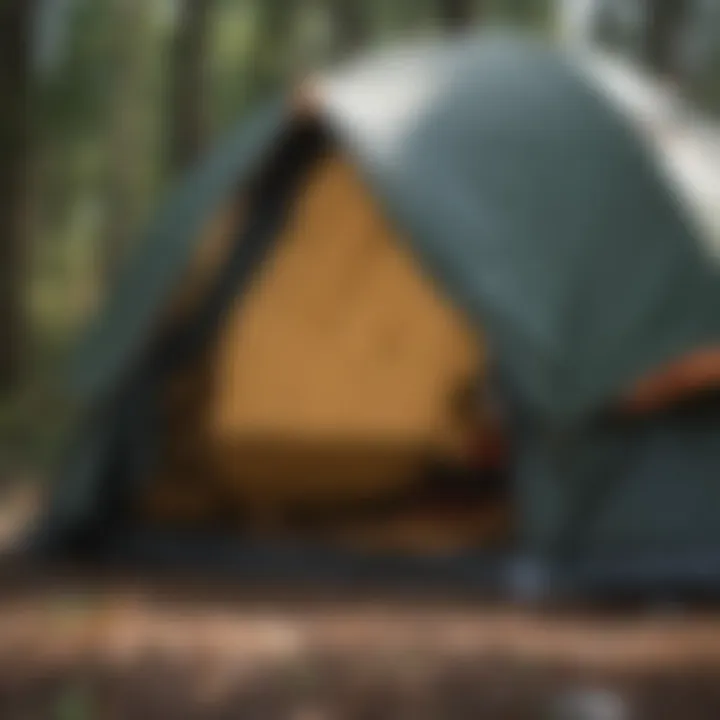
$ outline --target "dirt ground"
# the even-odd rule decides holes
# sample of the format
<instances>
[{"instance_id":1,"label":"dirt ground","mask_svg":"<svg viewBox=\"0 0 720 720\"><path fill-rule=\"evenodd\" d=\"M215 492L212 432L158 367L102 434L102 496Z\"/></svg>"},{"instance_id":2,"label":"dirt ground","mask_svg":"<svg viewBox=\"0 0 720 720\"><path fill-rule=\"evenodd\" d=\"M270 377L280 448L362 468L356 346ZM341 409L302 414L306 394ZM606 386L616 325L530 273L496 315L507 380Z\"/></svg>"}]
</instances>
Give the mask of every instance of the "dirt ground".
<instances>
[{"instance_id":1,"label":"dirt ground","mask_svg":"<svg viewBox=\"0 0 720 720\"><path fill-rule=\"evenodd\" d=\"M265 588L252 590L198 574L181 578L122 574L109 568L93 571L28 568L9 555L0 564L0 720L248 719L257 720L442 720L490 718L501 720L563 718L552 707L567 693L578 690L609 691L622 700L631 719L716 720L720 717L720 614L595 616L555 615L478 605L468 601L393 596L353 597ZM10 513L16 525L24 507L21 502Z\"/></svg>"}]
</instances>

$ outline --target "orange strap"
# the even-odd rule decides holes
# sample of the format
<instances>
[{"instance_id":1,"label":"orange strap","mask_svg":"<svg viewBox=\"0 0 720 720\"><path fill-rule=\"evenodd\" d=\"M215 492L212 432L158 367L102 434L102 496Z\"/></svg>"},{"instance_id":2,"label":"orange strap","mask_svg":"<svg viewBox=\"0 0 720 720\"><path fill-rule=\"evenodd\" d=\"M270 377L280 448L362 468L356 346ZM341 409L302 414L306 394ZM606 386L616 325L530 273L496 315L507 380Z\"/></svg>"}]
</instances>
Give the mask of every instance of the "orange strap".
<instances>
[{"instance_id":1,"label":"orange strap","mask_svg":"<svg viewBox=\"0 0 720 720\"><path fill-rule=\"evenodd\" d=\"M713 347L693 352L649 375L640 380L621 401L622 407L629 412L645 412L658 410L707 389L720 388L720 347Z\"/></svg>"}]
</instances>

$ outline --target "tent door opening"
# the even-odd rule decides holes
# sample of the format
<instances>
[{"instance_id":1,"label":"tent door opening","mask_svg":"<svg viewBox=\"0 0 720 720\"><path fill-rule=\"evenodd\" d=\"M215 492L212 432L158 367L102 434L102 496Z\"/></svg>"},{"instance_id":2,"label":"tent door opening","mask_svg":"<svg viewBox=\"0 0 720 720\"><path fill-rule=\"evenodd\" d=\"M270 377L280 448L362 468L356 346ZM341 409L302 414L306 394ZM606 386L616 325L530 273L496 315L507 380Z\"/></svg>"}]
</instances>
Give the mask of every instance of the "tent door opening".
<instances>
[{"instance_id":1,"label":"tent door opening","mask_svg":"<svg viewBox=\"0 0 720 720\"><path fill-rule=\"evenodd\" d=\"M484 341L429 277L368 192L351 161L326 141L317 144L311 153L284 153L284 162L307 163L276 237L222 311L210 343L163 381L161 408L162 462L136 510L148 525L218 528L269 540L317 542L375 551L450 552L507 543L512 523L509 484L501 455L499 432L472 391L485 381L487 360ZM179 324L208 295L212 282L248 235L258 213L282 213L272 198L261 198L262 210L252 196L230 201L211 222L183 292L175 300L172 316Z\"/></svg>"}]
</instances>

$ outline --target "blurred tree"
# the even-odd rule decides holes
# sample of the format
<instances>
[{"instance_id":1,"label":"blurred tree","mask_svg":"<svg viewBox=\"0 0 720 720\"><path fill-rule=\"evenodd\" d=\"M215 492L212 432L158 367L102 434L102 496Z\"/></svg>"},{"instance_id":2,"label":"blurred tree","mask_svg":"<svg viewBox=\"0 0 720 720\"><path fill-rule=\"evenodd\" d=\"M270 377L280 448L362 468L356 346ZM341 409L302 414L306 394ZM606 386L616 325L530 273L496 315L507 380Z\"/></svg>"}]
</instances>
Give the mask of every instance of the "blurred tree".
<instances>
[{"instance_id":1,"label":"blurred tree","mask_svg":"<svg viewBox=\"0 0 720 720\"><path fill-rule=\"evenodd\" d=\"M148 47L151 5L145 0L113 0L110 9L115 30L111 39L111 48L113 73L106 115L107 121L105 224L102 258L102 276L106 282L112 281L136 233L146 189L144 184L146 156L145 135L148 127L146 87L148 72Z\"/></svg>"},{"instance_id":2,"label":"blurred tree","mask_svg":"<svg viewBox=\"0 0 720 720\"><path fill-rule=\"evenodd\" d=\"M479 3L474 0L441 0L440 9L441 20L444 28L451 31L462 30L472 26L478 16L479 8Z\"/></svg>"},{"instance_id":3,"label":"blurred tree","mask_svg":"<svg viewBox=\"0 0 720 720\"><path fill-rule=\"evenodd\" d=\"M34 244L36 272L44 284L61 282L65 271L73 273L61 302L57 297L53 304L61 314L76 302L86 303L94 299L104 280L108 244L115 244L104 217L112 202L113 182L109 156L114 143L111 138L115 131L110 117L115 111L116 86L120 74L117 62L123 42L128 43L126 29L119 24L120 14L116 0L64 0L62 13L50 0L42 0L40 43L60 33L61 43L54 42L41 53L37 83L37 129L35 167ZM54 311L52 323L58 323Z\"/></svg>"},{"instance_id":4,"label":"blurred tree","mask_svg":"<svg viewBox=\"0 0 720 720\"><path fill-rule=\"evenodd\" d=\"M261 98L274 91L295 74L301 74L305 67L316 63L316 59L324 53L324 31L319 38L313 27L308 34L307 20L315 20L323 0L216 0L207 46L209 123L212 134L223 132ZM305 35L310 35L308 44Z\"/></svg>"},{"instance_id":5,"label":"blurred tree","mask_svg":"<svg viewBox=\"0 0 720 720\"><path fill-rule=\"evenodd\" d=\"M645 42L646 59L650 67L657 72L666 75L675 75L678 71L678 54L680 41L689 8L687 0L649 0L647 7L647 20Z\"/></svg>"},{"instance_id":6,"label":"blurred tree","mask_svg":"<svg viewBox=\"0 0 720 720\"><path fill-rule=\"evenodd\" d=\"M209 32L215 0L180 0L173 43L169 85L170 90L168 140L168 162L172 172L180 172L196 160L204 145L208 128L208 99L206 90Z\"/></svg>"},{"instance_id":7,"label":"blurred tree","mask_svg":"<svg viewBox=\"0 0 720 720\"><path fill-rule=\"evenodd\" d=\"M342 57L354 53L368 45L372 38L372 31L371 20L368 15L369 8L366 2L355 0L330 0L331 27L333 52L335 57Z\"/></svg>"},{"instance_id":8,"label":"blurred tree","mask_svg":"<svg viewBox=\"0 0 720 720\"><path fill-rule=\"evenodd\" d=\"M295 64L297 49L295 42L296 23L299 18L299 13L306 10L304 2L293 0L255 0L260 3L256 10L257 18L254 57L250 57L246 70L253 86L252 94L256 96L275 89L298 70Z\"/></svg>"},{"instance_id":9,"label":"blurred tree","mask_svg":"<svg viewBox=\"0 0 720 720\"><path fill-rule=\"evenodd\" d=\"M28 239L27 230L28 171L30 154L32 37L34 13L34 0L4 0L0 5L0 107L2 111L0 126L0 217L3 221L0 236L0 392L7 393L15 386L23 359L23 350L25 331L24 313L25 267L24 257Z\"/></svg>"},{"instance_id":10,"label":"blurred tree","mask_svg":"<svg viewBox=\"0 0 720 720\"><path fill-rule=\"evenodd\" d=\"M43 78L52 76L61 63L67 51L71 19L75 4L75 0L36 0L36 10L34 40L34 69L37 75Z\"/></svg>"},{"instance_id":11,"label":"blurred tree","mask_svg":"<svg viewBox=\"0 0 720 720\"><path fill-rule=\"evenodd\" d=\"M88 146L106 137L102 125L107 112L106 108L113 82L110 43L113 28L110 0L64 0L64 13L60 16L55 12L43 11L44 36L50 35L48 25L64 36L65 40L59 48L46 48L39 68L38 127L44 163L42 205L48 222L53 228L50 239L54 242L64 235L78 194L84 187L85 179L79 167L81 158L88 156ZM50 0L44 0L44 7L57 8ZM98 184L99 178L93 177L88 183Z\"/></svg>"}]
</instances>

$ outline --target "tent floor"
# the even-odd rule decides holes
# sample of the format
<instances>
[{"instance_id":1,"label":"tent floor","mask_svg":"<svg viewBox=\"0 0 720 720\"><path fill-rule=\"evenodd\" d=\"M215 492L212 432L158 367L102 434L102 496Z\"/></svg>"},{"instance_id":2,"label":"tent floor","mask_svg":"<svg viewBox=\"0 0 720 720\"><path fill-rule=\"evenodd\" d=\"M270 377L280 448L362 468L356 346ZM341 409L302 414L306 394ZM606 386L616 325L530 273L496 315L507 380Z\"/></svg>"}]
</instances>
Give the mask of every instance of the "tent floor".
<instances>
[{"instance_id":1,"label":"tent floor","mask_svg":"<svg viewBox=\"0 0 720 720\"><path fill-rule=\"evenodd\" d=\"M111 573L123 568L130 572L153 577L164 572L202 575L204 584L214 578L247 588L280 588L284 596L302 590L377 597L389 593L417 598L425 596L458 597L484 602L495 600L567 605L579 603L597 607L658 604L664 607L680 604L720 606L720 548L710 547L674 552L632 554L623 552L589 555L552 564L527 558L508 547L503 550L469 550L460 553L436 555L356 552L321 544L252 541L236 533L229 535L216 532L155 530L130 525L100 528L101 534L89 543L69 548L51 525L44 524L43 501L23 504L34 508L32 517L13 508L1 556L18 555L31 563L80 562L82 567L107 568Z\"/></svg>"},{"instance_id":2,"label":"tent floor","mask_svg":"<svg viewBox=\"0 0 720 720\"><path fill-rule=\"evenodd\" d=\"M372 594L390 592L471 596L488 600L502 584L501 575L504 565L499 554L472 552L451 556L415 556L399 554L365 554L317 545L249 542L241 539L206 533L136 530L121 533L108 541L105 557L122 565L153 570L182 572L184 568L200 568L217 576L234 577L247 586L261 587L310 588L323 592L328 591Z\"/></svg>"},{"instance_id":3,"label":"tent floor","mask_svg":"<svg viewBox=\"0 0 720 720\"><path fill-rule=\"evenodd\" d=\"M273 508L273 512L260 514L245 513L233 492L221 493L211 487L203 499L200 494L190 494L189 501L174 502L173 494L152 496L149 503L142 499L137 508L138 522L148 528L211 530L232 535L241 535L246 542L320 545L362 553L445 556L461 554L469 548L495 549L506 547L513 534L514 515L508 480L504 473L485 473L480 477L471 471L435 467L409 487L368 498L302 506L299 502Z\"/></svg>"},{"instance_id":4,"label":"tent floor","mask_svg":"<svg viewBox=\"0 0 720 720\"><path fill-rule=\"evenodd\" d=\"M399 594L416 597L454 597L481 603L508 602L544 608L589 607L597 609L720 607L720 552L635 557L622 553L588 557L573 563L551 563L525 557L513 552L471 552L441 557L367 554L299 544L250 543L239 538L201 533L124 529L105 537L102 546L92 547L90 554L74 553L49 554L50 559L81 561L82 566L124 569L142 574L189 573L202 577L228 580L247 589L275 589L291 595L298 591L375 597ZM30 551L29 557L48 558L46 551Z\"/></svg>"}]
</instances>

